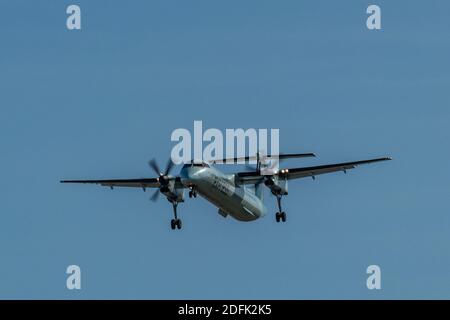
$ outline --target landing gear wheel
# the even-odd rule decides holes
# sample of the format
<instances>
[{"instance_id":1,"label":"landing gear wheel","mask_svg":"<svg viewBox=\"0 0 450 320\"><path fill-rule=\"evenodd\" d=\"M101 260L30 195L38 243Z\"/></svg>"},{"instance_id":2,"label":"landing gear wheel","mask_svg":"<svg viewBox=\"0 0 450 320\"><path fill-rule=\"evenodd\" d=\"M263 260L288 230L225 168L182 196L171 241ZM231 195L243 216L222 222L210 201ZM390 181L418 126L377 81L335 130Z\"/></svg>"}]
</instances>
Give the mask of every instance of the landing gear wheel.
<instances>
[{"instance_id":1,"label":"landing gear wheel","mask_svg":"<svg viewBox=\"0 0 450 320\"><path fill-rule=\"evenodd\" d=\"M193 192L191 191L189 191L189 198L192 198L193 196Z\"/></svg>"},{"instance_id":2,"label":"landing gear wheel","mask_svg":"<svg viewBox=\"0 0 450 320\"><path fill-rule=\"evenodd\" d=\"M171 229L174 230L175 230L176 225L176 221L177 220L173 219L171 221Z\"/></svg>"},{"instance_id":3,"label":"landing gear wheel","mask_svg":"<svg viewBox=\"0 0 450 320\"><path fill-rule=\"evenodd\" d=\"M282 222L286 222L286 214L283 210L282 212L281 203L281 199L282 195L276 195L277 197L277 203L279 211L279 212L276 213L276 221L279 222L280 222L280 219Z\"/></svg>"},{"instance_id":4,"label":"landing gear wheel","mask_svg":"<svg viewBox=\"0 0 450 320\"><path fill-rule=\"evenodd\" d=\"M182 223L181 219L177 219L176 221L176 225L178 229L181 229L182 227Z\"/></svg>"}]
</instances>

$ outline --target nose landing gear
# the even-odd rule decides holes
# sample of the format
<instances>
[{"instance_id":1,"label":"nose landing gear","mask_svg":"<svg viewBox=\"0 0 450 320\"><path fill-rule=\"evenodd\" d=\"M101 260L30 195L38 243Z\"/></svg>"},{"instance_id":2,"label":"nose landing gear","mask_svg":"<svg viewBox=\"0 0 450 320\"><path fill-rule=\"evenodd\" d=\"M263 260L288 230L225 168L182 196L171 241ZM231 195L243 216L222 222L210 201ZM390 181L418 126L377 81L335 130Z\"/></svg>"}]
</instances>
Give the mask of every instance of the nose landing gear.
<instances>
[{"instance_id":1,"label":"nose landing gear","mask_svg":"<svg viewBox=\"0 0 450 320\"><path fill-rule=\"evenodd\" d=\"M281 203L281 195L276 195L277 199L277 203L279 211L280 212L276 212L275 216L276 220L276 222L281 222L279 221L286 222L286 214L283 210L282 212Z\"/></svg>"}]
</instances>

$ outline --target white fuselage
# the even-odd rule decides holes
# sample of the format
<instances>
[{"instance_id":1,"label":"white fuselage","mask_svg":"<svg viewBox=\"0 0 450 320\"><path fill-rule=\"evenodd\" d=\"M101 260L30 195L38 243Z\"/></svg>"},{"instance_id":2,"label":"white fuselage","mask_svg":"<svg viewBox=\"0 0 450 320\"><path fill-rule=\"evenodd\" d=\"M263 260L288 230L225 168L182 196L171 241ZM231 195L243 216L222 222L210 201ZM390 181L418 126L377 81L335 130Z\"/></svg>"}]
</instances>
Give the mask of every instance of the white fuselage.
<instances>
[{"instance_id":1,"label":"white fuselage","mask_svg":"<svg viewBox=\"0 0 450 320\"><path fill-rule=\"evenodd\" d=\"M235 175L227 175L212 167L206 167L189 165L185 165L182 169L180 173L182 183L187 187L194 188L196 192L220 209L218 212L224 216L229 215L238 220L243 221L250 221L255 220L265 215L267 211L263 203L262 199L257 196L254 192L244 185L236 185L234 181Z\"/></svg>"}]
</instances>

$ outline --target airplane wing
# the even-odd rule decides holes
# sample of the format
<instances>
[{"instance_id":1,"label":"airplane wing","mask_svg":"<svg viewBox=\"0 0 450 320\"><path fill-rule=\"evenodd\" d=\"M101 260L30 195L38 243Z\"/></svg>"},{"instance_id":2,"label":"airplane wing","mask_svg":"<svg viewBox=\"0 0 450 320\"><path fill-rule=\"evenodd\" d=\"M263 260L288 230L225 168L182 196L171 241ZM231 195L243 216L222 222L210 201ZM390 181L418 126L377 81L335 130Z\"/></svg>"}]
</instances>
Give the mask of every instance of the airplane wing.
<instances>
[{"instance_id":1,"label":"airplane wing","mask_svg":"<svg viewBox=\"0 0 450 320\"><path fill-rule=\"evenodd\" d=\"M124 187L147 188L159 188L160 184L157 178L141 178L137 179L121 179L99 180L63 180L59 182L64 183L70 183L93 184L98 184L102 186L107 186L112 188L115 187ZM176 186L177 188L182 187L182 185L179 177L174 177Z\"/></svg>"},{"instance_id":2,"label":"airplane wing","mask_svg":"<svg viewBox=\"0 0 450 320\"><path fill-rule=\"evenodd\" d=\"M317 175L334 172L341 171L346 172L346 170L355 168L357 166L362 164L366 164L383 161L391 160L391 158L384 157L386 158L379 158L352 162L348 162L333 164L309 167L286 169L279 170L278 175L281 177L287 177L287 179L294 179L308 177L313 177Z\"/></svg>"},{"instance_id":3,"label":"airplane wing","mask_svg":"<svg viewBox=\"0 0 450 320\"><path fill-rule=\"evenodd\" d=\"M214 164L222 164L229 163L234 164L234 163L258 160L263 159L275 159L282 160L292 158L296 158L315 157L315 153L294 153L296 154L291 154L265 155L259 154L252 156L236 157L232 158L218 159L212 160L213 165Z\"/></svg>"},{"instance_id":4,"label":"airplane wing","mask_svg":"<svg viewBox=\"0 0 450 320\"><path fill-rule=\"evenodd\" d=\"M391 160L391 158L385 157L383 158L377 158L373 159L350 162L331 164L316 166L296 168L286 169L281 169L274 175L278 175L281 178L294 179L308 177L313 177L313 178L317 175L341 171L346 172L346 170L355 168L357 166L362 164L366 164L383 161ZM262 176L256 171L252 172L240 172L236 175L238 179L243 184L257 183L257 182L261 181Z\"/></svg>"}]
</instances>

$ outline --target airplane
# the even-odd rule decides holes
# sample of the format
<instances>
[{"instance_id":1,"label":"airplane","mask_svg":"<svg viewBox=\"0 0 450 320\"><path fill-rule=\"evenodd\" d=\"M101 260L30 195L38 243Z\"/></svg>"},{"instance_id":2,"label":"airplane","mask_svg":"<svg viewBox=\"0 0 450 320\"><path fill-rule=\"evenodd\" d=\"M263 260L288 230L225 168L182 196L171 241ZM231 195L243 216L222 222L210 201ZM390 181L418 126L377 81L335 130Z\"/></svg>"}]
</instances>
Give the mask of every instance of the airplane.
<instances>
[{"instance_id":1,"label":"airplane","mask_svg":"<svg viewBox=\"0 0 450 320\"><path fill-rule=\"evenodd\" d=\"M174 165L170 158L163 172L155 160L149 160L149 166L158 174L156 178L121 179L99 180L60 180L61 183L97 184L110 187L125 187L142 188L145 192L147 188L157 188L150 199L155 202L162 193L172 205L174 218L170 222L171 230L182 229L182 223L177 213L178 204L184 202L184 190L189 188L189 198L196 198L198 194L217 207L220 215L224 217L230 216L240 221L252 221L266 216L267 210L263 202L263 186L268 187L271 193L276 197L278 210L275 215L276 222L286 222L286 213L282 210L281 201L282 197L288 195L288 180L310 177L314 180L317 175L341 171L345 173L359 165L383 161L392 160L388 157L307 167L291 168L273 170L273 163L290 158L316 157L314 153L306 153L265 155L258 152L253 156L239 157L214 160L210 163L192 160L182 166L179 175L169 175ZM224 173L212 165L217 164L256 161L256 166L253 170L228 174Z\"/></svg>"}]
</instances>

